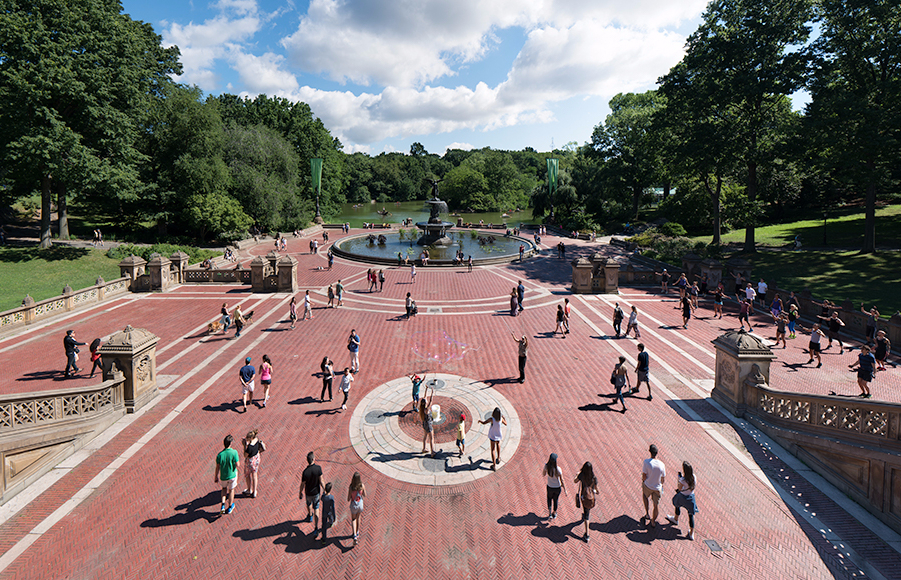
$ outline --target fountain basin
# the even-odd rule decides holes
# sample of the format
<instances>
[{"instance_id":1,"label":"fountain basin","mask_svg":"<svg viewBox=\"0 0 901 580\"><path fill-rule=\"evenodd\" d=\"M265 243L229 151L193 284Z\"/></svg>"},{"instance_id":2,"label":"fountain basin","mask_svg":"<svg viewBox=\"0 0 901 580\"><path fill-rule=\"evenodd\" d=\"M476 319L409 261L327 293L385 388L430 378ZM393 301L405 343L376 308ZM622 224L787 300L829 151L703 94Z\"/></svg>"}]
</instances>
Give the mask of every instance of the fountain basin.
<instances>
[{"instance_id":1,"label":"fountain basin","mask_svg":"<svg viewBox=\"0 0 901 580\"><path fill-rule=\"evenodd\" d=\"M451 243L443 246L428 246L430 255L428 266L452 266L454 257L461 248L465 258L472 255L474 265L504 263L518 260L520 243L525 247L525 256L529 257L537 253L538 249L532 240L518 236L505 236L497 231L476 231L476 235L484 237L494 236L494 243L481 245L477 239L472 237L472 230L456 230L446 233ZM331 247L336 256L352 260L378 264L398 265L398 252L409 259L408 263L420 264L418 258L424 246L418 246L415 232L412 237L408 231L402 240L398 231L382 231L378 233L385 235L385 244L369 243L368 234L364 234L346 237L335 242Z\"/></svg>"}]
</instances>

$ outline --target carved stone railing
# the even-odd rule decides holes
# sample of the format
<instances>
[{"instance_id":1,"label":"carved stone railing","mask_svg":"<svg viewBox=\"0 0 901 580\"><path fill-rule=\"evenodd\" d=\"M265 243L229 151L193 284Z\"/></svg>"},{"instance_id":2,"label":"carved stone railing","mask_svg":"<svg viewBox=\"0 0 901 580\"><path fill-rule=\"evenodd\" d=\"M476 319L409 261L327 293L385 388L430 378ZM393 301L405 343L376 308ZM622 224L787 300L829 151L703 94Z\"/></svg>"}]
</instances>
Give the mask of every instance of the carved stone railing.
<instances>
[{"instance_id":1,"label":"carved stone railing","mask_svg":"<svg viewBox=\"0 0 901 580\"><path fill-rule=\"evenodd\" d=\"M26 296L22 306L0 313L0 332L5 332L25 326L34 322L43 320L116 297L128 291L130 280L126 276L106 283L101 277L94 286L75 291L66 285L62 295L36 302L30 296Z\"/></svg>"},{"instance_id":2,"label":"carved stone railing","mask_svg":"<svg viewBox=\"0 0 901 580\"><path fill-rule=\"evenodd\" d=\"M185 277L185 282L194 284L217 283L226 283L247 284L251 284L251 271L248 269L231 269L221 270L215 269L189 268L184 271Z\"/></svg>"},{"instance_id":3,"label":"carved stone railing","mask_svg":"<svg viewBox=\"0 0 901 580\"><path fill-rule=\"evenodd\" d=\"M109 380L91 386L59 390L7 395L0 398L0 494L0 503L4 503L21 491L89 441L125 414L124 393L125 378L122 372L111 372Z\"/></svg>"}]
</instances>

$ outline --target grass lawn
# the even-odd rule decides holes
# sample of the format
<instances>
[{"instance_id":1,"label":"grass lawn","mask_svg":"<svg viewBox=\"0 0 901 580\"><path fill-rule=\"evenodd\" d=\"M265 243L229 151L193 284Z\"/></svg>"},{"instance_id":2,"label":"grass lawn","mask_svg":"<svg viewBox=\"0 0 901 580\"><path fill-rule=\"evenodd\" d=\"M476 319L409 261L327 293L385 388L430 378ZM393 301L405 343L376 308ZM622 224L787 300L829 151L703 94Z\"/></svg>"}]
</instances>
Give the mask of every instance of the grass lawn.
<instances>
[{"instance_id":1,"label":"grass lawn","mask_svg":"<svg viewBox=\"0 0 901 580\"><path fill-rule=\"evenodd\" d=\"M6 247L0 248L0 312L20 306L26 294L30 294L37 302L60 294L67 283L75 290L94 285L97 277L101 276L108 281L119 277L118 261L106 257L104 250L89 248L76 248L59 245L46 250L41 250L35 247L15 248Z\"/></svg>"},{"instance_id":2,"label":"grass lawn","mask_svg":"<svg viewBox=\"0 0 901 580\"><path fill-rule=\"evenodd\" d=\"M755 285L757 277L763 277L769 282L775 282L777 287L798 292L807 288L819 299L827 298L840 305L845 300L851 300L855 308L863 301L869 306L875 304L883 316L890 316L901 308L901 297L897 294L901 268L901 252L884 252L873 255L861 255L854 251L841 252L833 251L805 251L796 252L786 251L759 252L750 258Z\"/></svg>"},{"instance_id":3,"label":"grass lawn","mask_svg":"<svg viewBox=\"0 0 901 580\"><path fill-rule=\"evenodd\" d=\"M823 220L820 218L759 227L755 231L755 239L758 245L776 247L785 246L794 240L795 235L800 235L803 247L823 247ZM829 213L826 229L828 247L858 248L862 245L864 229L864 213L858 208L839 208ZM877 247L901 248L901 205L892 205L876 210L876 237ZM722 244L744 243L745 229L740 229L722 235ZM695 241L712 242L712 235L691 238Z\"/></svg>"}]
</instances>

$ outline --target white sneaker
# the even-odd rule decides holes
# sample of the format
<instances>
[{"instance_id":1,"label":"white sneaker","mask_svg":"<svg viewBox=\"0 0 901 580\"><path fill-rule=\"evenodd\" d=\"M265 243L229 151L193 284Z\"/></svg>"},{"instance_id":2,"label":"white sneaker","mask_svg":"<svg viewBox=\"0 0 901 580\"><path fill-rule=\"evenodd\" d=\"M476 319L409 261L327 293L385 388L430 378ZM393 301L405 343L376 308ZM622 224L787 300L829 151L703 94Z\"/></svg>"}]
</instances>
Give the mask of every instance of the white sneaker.
<instances>
[{"instance_id":1,"label":"white sneaker","mask_svg":"<svg viewBox=\"0 0 901 580\"><path fill-rule=\"evenodd\" d=\"M690 532L687 537L690 540L694 540L694 533L692 532Z\"/></svg>"},{"instance_id":2,"label":"white sneaker","mask_svg":"<svg viewBox=\"0 0 901 580\"><path fill-rule=\"evenodd\" d=\"M342 407L340 407L344 410L346 410L346 405L342 404Z\"/></svg>"}]
</instances>

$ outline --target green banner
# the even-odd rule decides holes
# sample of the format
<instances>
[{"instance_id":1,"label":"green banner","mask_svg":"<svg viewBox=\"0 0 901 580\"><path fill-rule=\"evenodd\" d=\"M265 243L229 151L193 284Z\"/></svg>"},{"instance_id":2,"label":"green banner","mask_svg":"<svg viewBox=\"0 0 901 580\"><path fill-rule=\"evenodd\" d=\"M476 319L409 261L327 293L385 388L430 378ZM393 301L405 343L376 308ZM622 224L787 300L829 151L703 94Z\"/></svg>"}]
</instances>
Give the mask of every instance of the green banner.
<instances>
[{"instance_id":1,"label":"green banner","mask_svg":"<svg viewBox=\"0 0 901 580\"><path fill-rule=\"evenodd\" d=\"M548 178L549 194L553 195L557 188L558 172L558 159L552 158L547 158L547 170Z\"/></svg>"},{"instance_id":2,"label":"green banner","mask_svg":"<svg viewBox=\"0 0 901 580\"><path fill-rule=\"evenodd\" d=\"M312 176L313 186L317 195L321 194L321 183L322 167L323 159L319 158L312 158L311 161Z\"/></svg>"}]
</instances>

